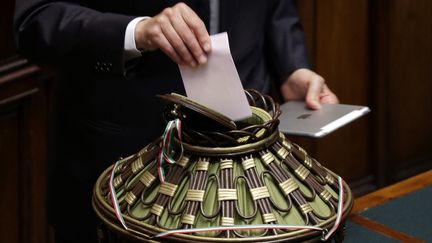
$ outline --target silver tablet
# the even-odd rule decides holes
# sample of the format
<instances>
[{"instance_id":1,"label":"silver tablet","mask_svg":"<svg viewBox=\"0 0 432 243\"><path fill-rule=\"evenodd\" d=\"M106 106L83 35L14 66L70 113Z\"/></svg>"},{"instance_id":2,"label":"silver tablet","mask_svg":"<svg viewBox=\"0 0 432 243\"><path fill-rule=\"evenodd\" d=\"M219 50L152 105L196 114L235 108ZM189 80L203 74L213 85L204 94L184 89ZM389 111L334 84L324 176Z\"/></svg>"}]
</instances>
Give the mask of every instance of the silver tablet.
<instances>
[{"instance_id":1,"label":"silver tablet","mask_svg":"<svg viewBox=\"0 0 432 243\"><path fill-rule=\"evenodd\" d=\"M362 116L371 111L367 106L361 106L341 104L322 104L320 110L311 110L307 108L305 102L297 101L290 101L281 105L281 112L279 130L288 135L294 135L312 137L322 137L345 125Z\"/></svg>"}]
</instances>

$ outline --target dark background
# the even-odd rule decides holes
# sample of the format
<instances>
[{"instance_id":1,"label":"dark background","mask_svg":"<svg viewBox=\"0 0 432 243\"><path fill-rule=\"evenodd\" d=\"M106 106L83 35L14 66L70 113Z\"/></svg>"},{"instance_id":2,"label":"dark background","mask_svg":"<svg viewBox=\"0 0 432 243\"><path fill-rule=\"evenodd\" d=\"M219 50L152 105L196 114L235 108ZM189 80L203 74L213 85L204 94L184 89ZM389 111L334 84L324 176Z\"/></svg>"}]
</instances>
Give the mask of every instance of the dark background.
<instances>
[{"instance_id":1,"label":"dark background","mask_svg":"<svg viewBox=\"0 0 432 243\"><path fill-rule=\"evenodd\" d=\"M317 72L321 74L343 103L366 105L373 111L366 116L321 139L293 138L321 163L342 176L350 185L354 192L358 196L432 168L432 94L432 0L352 0L348 1L332 0L299 0L299 9L305 29L310 57ZM13 42L12 24L14 0L4 0L0 12L0 191L0 228L1 242L15 243L27 242L48 243L49 228L46 223L44 201L46 190L46 138L50 83L53 82L52 74L33 65L17 55Z\"/></svg>"}]
</instances>

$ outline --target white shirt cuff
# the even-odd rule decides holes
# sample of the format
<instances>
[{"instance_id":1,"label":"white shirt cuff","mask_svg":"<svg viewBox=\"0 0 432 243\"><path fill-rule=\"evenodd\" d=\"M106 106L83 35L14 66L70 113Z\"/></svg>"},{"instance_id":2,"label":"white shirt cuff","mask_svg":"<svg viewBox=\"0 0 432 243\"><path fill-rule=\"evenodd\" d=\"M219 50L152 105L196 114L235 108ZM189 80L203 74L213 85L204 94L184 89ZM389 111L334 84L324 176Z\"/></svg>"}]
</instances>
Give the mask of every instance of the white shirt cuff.
<instances>
[{"instance_id":1,"label":"white shirt cuff","mask_svg":"<svg viewBox=\"0 0 432 243\"><path fill-rule=\"evenodd\" d=\"M125 62L131 60L135 58L141 57L141 52L136 48L135 37L135 30L137 23L145 19L151 18L149 17L138 17L134 19L127 25L127 26L125 34L124 45L124 52Z\"/></svg>"}]
</instances>

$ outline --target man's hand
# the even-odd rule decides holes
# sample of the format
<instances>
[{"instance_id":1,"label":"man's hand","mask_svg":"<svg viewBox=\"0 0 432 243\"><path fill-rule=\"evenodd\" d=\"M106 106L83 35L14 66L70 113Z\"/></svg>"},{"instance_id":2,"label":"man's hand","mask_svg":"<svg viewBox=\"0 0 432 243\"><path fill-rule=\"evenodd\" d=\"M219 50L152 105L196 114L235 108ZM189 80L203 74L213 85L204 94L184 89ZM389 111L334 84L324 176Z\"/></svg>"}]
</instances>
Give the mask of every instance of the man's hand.
<instances>
[{"instance_id":1,"label":"man's hand","mask_svg":"<svg viewBox=\"0 0 432 243\"><path fill-rule=\"evenodd\" d=\"M291 74L283 84L281 87L281 92L285 101L292 100L301 100L305 99L308 107L312 109L320 109L320 103L340 103L337 97L327 86L324 79L319 75L312 71L308 69L298 69Z\"/></svg>"},{"instance_id":2,"label":"man's hand","mask_svg":"<svg viewBox=\"0 0 432 243\"><path fill-rule=\"evenodd\" d=\"M207 62L207 55L211 50L211 43L209 35L203 22L193 10L183 3L179 3L174 6L164 9L161 13L151 18L142 21L138 23L135 29L135 40L137 48L146 51L152 51L157 49L161 49L165 53L177 64L184 65L196 66Z\"/></svg>"}]
</instances>

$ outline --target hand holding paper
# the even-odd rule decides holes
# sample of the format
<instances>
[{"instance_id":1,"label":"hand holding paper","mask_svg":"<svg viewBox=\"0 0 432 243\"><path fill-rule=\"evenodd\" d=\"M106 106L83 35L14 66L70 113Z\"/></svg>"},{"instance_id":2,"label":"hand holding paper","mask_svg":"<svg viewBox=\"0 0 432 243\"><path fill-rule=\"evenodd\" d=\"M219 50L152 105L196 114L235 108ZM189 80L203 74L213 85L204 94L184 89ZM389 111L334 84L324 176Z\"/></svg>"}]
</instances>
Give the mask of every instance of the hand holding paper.
<instances>
[{"instance_id":1,"label":"hand holding paper","mask_svg":"<svg viewBox=\"0 0 432 243\"><path fill-rule=\"evenodd\" d=\"M233 120L240 120L248 117L252 115L245 93L230 52L227 32L211 36L212 46L212 51L208 56L208 62L195 68L193 67L179 65L180 70L187 96L191 99L228 117Z\"/></svg>"}]
</instances>

